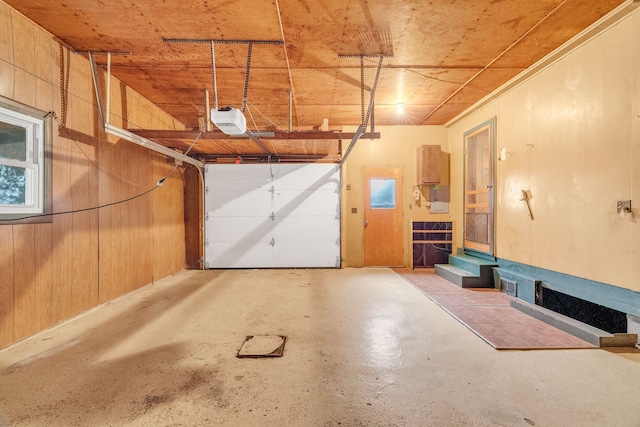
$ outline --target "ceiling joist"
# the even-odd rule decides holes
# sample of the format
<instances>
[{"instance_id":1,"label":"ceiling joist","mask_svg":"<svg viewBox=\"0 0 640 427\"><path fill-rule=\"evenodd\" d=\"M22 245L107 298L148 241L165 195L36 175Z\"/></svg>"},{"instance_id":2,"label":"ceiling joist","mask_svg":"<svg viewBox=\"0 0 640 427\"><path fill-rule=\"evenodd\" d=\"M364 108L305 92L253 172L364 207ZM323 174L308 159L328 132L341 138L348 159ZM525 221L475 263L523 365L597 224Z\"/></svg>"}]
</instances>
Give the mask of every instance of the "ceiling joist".
<instances>
[{"instance_id":1,"label":"ceiling joist","mask_svg":"<svg viewBox=\"0 0 640 427\"><path fill-rule=\"evenodd\" d=\"M333 140L352 139L356 134L355 132L327 131L312 130L310 131L262 131L257 134L264 140ZM196 130L160 130L138 129L130 129L130 132L134 133L139 136L151 139L194 139L201 133ZM249 135L234 136L228 135L220 131L211 131L203 132L200 138L206 140L227 140L250 139ZM365 132L359 137L363 139L380 139L380 132Z\"/></svg>"}]
</instances>

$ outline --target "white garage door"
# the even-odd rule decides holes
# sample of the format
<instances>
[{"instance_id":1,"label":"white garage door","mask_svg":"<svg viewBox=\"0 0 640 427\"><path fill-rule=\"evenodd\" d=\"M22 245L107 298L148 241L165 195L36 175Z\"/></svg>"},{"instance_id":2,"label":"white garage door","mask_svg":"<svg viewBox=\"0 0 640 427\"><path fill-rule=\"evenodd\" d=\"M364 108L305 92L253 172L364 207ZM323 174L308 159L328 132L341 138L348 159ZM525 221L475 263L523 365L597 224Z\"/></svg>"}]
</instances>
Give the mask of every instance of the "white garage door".
<instances>
[{"instance_id":1,"label":"white garage door","mask_svg":"<svg viewBox=\"0 0 640 427\"><path fill-rule=\"evenodd\" d=\"M206 250L206 268L273 268L296 267L340 267L340 216L339 199L340 179L339 166L331 164L215 164L205 166Z\"/></svg>"}]
</instances>

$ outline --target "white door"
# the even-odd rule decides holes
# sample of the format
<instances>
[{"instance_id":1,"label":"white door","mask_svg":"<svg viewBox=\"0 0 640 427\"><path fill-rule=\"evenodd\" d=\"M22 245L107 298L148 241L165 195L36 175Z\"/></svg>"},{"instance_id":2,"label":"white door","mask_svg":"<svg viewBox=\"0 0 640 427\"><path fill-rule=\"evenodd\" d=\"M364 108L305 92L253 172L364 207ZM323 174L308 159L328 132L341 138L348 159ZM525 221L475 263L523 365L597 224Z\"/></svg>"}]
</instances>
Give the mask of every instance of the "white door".
<instances>
[{"instance_id":1,"label":"white door","mask_svg":"<svg viewBox=\"0 0 640 427\"><path fill-rule=\"evenodd\" d=\"M296 267L340 267L340 216L339 201L340 175L338 166L331 164L214 164L205 166L206 250L205 268L273 268Z\"/></svg>"}]
</instances>

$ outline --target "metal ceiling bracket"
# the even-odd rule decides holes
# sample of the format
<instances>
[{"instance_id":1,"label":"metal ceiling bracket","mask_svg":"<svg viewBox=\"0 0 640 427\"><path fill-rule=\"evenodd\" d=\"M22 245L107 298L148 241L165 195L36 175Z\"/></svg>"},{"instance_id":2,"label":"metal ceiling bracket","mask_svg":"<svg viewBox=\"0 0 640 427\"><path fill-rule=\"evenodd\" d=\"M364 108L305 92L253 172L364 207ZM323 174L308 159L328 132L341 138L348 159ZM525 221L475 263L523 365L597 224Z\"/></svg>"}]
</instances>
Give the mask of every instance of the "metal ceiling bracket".
<instances>
[{"instance_id":1,"label":"metal ceiling bracket","mask_svg":"<svg viewBox=\"0 0 640 427\"><path fill-rule=\"evenodd\" d=\"M105 115L102 104L102 92L97 74L97 67L94 56L93 52L89 52L88 55L90 63L92 76L96 97L101 123L104 130L105 124Z\"/></svg>"},{"instance_id":2,"label":"metal ceiling bracket","mask_svg":"<svg viewBox=\"0 0 640 427\"><path fill-rule=\"evenodd\" d=\"M338 57L341 58L373 58L377 59L386 57L389 58L394 56L391 54L339 54Z\"/></svg>"},{"instance_id":3,"label":"metal ceiling bracket","mask_svg":"<svg viewBox=\"0 0 640 427\"><path fill-rule=\"evenodd\" d=\"M373 116L373 110L375 93L384 57L389 57L390 55L381 54L376 56L378 60L374 81L370 91L369 103L366 115L364 116L360 125L347 149L341 159L340 164L342 166L360 138L365 132L368 124L369 118ZM371 55L340 55L340 57L357 57L361 59L361 85L362 103L364 106L364 63L363 58Z\"/></svg>"},{"instance_id":4,"label":"metal ceiling bracket","mask_svg":"<svg viewBox=\"0 0 640 427\"><path fill-rule=\"evenodd\" d=\"M222 39L191 39L169 38L163 38L163 42L168 43L185 43L206 44L210 44L213 89L214 93L214 108L218 108L216 76L215 63L214 44L247 44L248 48L242 103L241 110L243 114L246 110L247 102L248 86L250 71L250 66L252 54L252 49L254 44L263 45L283 45L285 41L279 40L258 40L238 39L234 40Z\"/></svg>"},{"instance_id":5,"label":"metal ceiling bracket","mask_svg":"<svg viewBox=\"0 0 640 427\"><path fill-rule=\"evenodd\" d=\"M61 102L61 109L60 128L65 128L68 109L69 89L70 67L70 52L68 48L65 56L65 48L61 42L59 47L60 55L60 80Z\"/></svg>"},{"instance_id":6,"label":"metal ceiling bracket","mask_svg":"<svg viewBox=\"0 0 640 427\"><path fill-rule=\"evenodd\" d=\"M247 103L248 87L250 71L250 67L252 52L253 43L249 43L248 45L247 60L245 74L244 86L243 91L242 108L241 110L243 114L245 112Z\"/></svg>"},{"instance_id":7,"label":"metal ceiling bracket","mask_svg":"<svg viewBox=\"0 0 640 427\"><path fill-rule=\"evenodd\" d=\"M74 53L88 56L90 63L95 92L102 126L104 129L109 120L110 94L111 66L111 55L122 56L126 56L131 55L131 52L127 52L119 51L115 52L107 51L75 51ZM106 114L103 108L102 93L98 77L97 66L95 59L95 55L107 55L107 75Z\"/></svg>"},{"instance_id":8,"label":"metal ceiling bracket","mask_svg":"<svg viewBox=\"0 0 640 427\"><path fill-rule=\"evenodd\" d=\"M131 132L114 126L109 124L105 124L105 132L159 153L183 162L191 164L200 168L204 167L203 163L185 154L180 153Z\"/></svg>"},{"instance_id":9,"label":"metal ceiling bracket","mask_svg":"<svg viewBox=\"0 0 640 427\"><path fill-rule=\"evenodd\" d=\"M191 164L200 168L204 167L203 163L186 155L187 153L183 154L161 145L146 138L135 134L127 130L119 128L110 124L109 123L110 89L111 73L111 52L91 52L87 52L89 58L93 80L102 127L105 133L113 135L151 150L183 162ZM105 54L108 56L107 61L107 74L106 78L107 84L106 103L107 109L105 114L102 105L102 95L97 72L97 65L95 61L94 54ZM115 53L124 55L126 53Z\"/></svg>"},{"instance_id":10,"label":"metal ceiling bracket","mask_svg":"<svg viewBox=\"0 0 640 427\"><path fill-rule=\"evenodd\" d=\"M289 91L288 96L288 110L289 114L288 121L288 131L290 132L292 131L293 113L293 100L292 91Z\"/></svg>"},{"instance_id":11,"label":"metal ceiling bracket","mask_svg":"<svg viewBox=\"0 0 640 427\"><path fill-rule=\"evenodd\" d=\"M275 154L271 152L266 146L261 138L248 129L247 128L246 133L255 144L268 155L272 155Z\"/></svg>"},{"instance_id":12,"label":"metal ceiling bracket","mask_svg":"<svg viewBox=\"0 0 640 427\"><path fill-rule=\"evenodd\" d=\"M215 42L210 40L210 56L211 60L212 78L212 83L214 98L214 108L218 111L218 102L217 83L216 74L215 53L214 46Z\"/></svg>"},{"instance_id":13,"label":"metal ceiling bracket","mask_svg":"<svg viewBox=\"0 0 640 427\"><path fill-rule=\"evenodd\" d=\"M78 54L89 55L91 54L96 55L103 55L122 56L129 56L133 54L131 52L117 51L116 52L110 51L75 51L74 53Z\"/></svg>"},{"instance_id":14,"label":"metal ceiling bracket","mask_svg":"<svg viewBox=\"0 0 640 427\"><path fill-rule=\"evenodd\" d=\"M208 44L212 43L223 44L249 44L272 45L282 45L284 42L281 40L245 40L241 39L237 40L221 39L191 39L169 38L163 38L163 42L170 43L203 43Z\"/></svg>"}]
</instances>

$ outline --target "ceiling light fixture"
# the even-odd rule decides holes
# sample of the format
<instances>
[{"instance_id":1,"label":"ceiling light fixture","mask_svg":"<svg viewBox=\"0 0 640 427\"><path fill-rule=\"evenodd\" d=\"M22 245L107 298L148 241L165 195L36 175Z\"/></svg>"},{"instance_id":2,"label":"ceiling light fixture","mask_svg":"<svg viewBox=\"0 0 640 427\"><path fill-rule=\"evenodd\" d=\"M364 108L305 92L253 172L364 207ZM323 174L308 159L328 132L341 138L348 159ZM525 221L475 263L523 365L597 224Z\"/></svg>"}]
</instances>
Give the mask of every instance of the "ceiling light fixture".
<instances>
[{"instance_id":1,"label":"ceiling light fixture","mask_svg":"<svg viewBox=\"0 0 640 427\"><path fill-rule=\"evenodd\" d=\"M400 102L399 101L396 105L396 110L397 114L403 114L404 112L404 103Z\"/></svg>"}]
</instances>

